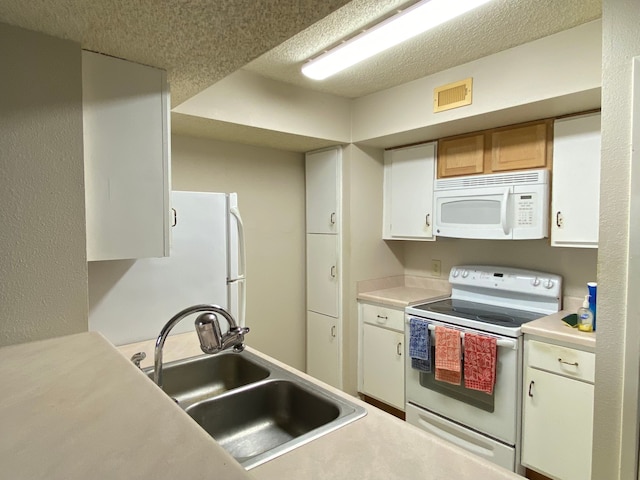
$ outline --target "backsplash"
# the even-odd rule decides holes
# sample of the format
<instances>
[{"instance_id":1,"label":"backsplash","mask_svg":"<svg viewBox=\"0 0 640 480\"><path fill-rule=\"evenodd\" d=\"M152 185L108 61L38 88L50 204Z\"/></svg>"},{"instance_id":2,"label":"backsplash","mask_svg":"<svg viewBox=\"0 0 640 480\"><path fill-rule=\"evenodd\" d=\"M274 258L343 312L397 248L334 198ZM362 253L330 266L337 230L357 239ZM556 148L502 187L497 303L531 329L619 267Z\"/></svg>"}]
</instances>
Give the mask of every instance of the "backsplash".
<instances>
[{"instance_id":1,"label":"backsplash","mask_svg":"<svg viewBox=\"0 0 640 480\"><path fill-rule=\"evenodd\" d=\"M441 278L446 279L451 268L456 265L468 264L505 266L522 268L557 274L563 276L563 296L582 297L587 293L586 282L596 281L597 267L597 249L561 248L549 246L549 240L517 240L513 241L487 240L469 240L440 237L434 242L404 242L404 266L406 275L431 276L431 260L441 260Z\"/></svg>"}]
</instances>

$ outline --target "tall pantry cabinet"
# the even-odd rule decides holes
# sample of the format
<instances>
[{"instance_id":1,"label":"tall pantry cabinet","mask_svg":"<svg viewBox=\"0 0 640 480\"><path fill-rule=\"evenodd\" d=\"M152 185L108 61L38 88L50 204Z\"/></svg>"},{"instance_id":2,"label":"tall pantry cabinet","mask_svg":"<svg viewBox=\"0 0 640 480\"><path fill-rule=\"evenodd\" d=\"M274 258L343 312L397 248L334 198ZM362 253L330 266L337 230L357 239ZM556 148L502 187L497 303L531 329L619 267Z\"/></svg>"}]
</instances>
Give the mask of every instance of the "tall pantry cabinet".
<instances>
[{"instance_id":1,"label":"tall pantry cabinet","mask_svg":"<svg viewBox=\"0 0 640 480\"><path fill-rule=\"evenodd\" d=\"M342 388L342 328L340 295L342 279L341 249L342 243L341 180L342 150L338 147L306 153L305 160L306 200L306 220L307 312L307 373L338 388Z\"/></svg>"}]
</instances>

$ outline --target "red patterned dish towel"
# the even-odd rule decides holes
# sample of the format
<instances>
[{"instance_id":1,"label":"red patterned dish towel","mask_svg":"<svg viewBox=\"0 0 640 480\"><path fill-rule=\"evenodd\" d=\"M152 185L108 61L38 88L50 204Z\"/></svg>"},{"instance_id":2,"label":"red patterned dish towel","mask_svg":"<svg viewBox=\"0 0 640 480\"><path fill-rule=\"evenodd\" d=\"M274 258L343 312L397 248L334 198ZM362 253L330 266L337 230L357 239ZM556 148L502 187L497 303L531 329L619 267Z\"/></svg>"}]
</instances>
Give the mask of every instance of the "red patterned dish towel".
<instances>
[{"instance_id":1,"label":"red patterned dish towel","mask_svg":"<svg viewBox=\"0 0 640 480\"><path fill-rule=\"evenodd\" d=\"M464 375L465 379L464 383L466 388L481 391L491 395L494 389L496 374L496 359L497 349L496 338L478 335L470 333L465 333L464 342Z\"/></svg>"},{"instance_id":2,"label":"red patterned dish towel","mask_svg":"<svg viewBox=\"0 0 640 480\"><path fill-rule=\"evenodd\" d=\"M436 343L435 352L435 379L441 381L453 384L460 385L461 381L461 338L458 330L440 326L435 326L435 339Z\"/></svg>"}]
</instances>

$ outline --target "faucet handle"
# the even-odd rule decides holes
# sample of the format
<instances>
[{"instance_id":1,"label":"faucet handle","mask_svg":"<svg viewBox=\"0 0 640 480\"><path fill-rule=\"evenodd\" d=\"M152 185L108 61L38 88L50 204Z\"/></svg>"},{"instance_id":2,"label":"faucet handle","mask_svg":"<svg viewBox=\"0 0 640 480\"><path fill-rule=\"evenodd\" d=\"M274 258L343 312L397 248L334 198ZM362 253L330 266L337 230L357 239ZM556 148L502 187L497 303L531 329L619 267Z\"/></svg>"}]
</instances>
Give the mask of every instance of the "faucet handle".
<instances>
[{"instance_id":1,"label":"faucet handle","mask_svg":"<svg viewBox=\"0 0 640 480\"><path fill-rule=\"evenodd\" d=\"M136 367L141 368L141 363L146 357L146 353L144 352L136 352L130 359L135 365Z\"/></svg>"}]
</instances>

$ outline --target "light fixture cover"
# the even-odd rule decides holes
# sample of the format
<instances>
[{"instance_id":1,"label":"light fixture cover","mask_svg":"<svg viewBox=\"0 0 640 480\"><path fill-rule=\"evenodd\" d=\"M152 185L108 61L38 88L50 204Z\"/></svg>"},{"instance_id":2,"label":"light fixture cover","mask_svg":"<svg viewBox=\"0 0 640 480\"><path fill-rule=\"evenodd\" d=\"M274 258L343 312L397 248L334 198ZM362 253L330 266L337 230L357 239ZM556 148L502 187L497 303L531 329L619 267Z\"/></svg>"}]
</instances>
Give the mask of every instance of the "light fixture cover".
<instances>
[{"instance_id":1,"label":"light fixture cover","mask_svg":"<svg viewBox=\"0 0 640 480\"><path fill-rule=\"evenodd\" d=\"M322 80L376 54L388 49L471 10L492 0L423 0L408 8L308 62L302 68L302 72L305 76L317 80Z\"/></svg>"}]
</instances>

